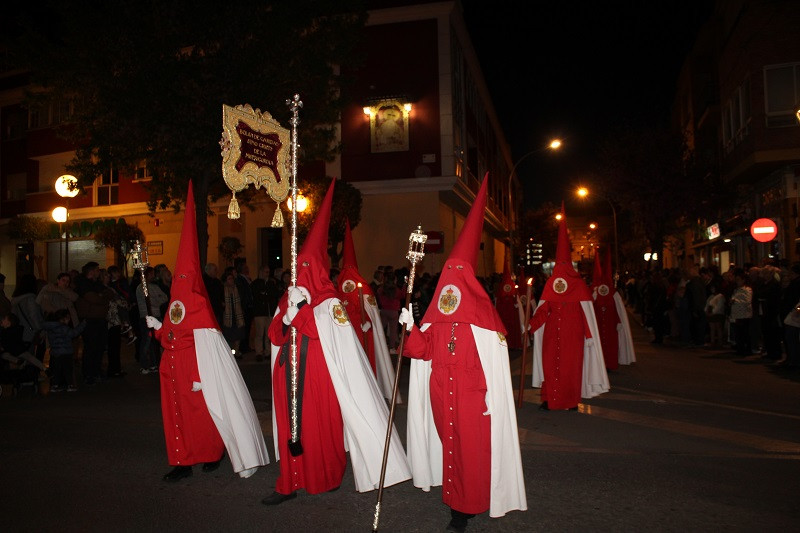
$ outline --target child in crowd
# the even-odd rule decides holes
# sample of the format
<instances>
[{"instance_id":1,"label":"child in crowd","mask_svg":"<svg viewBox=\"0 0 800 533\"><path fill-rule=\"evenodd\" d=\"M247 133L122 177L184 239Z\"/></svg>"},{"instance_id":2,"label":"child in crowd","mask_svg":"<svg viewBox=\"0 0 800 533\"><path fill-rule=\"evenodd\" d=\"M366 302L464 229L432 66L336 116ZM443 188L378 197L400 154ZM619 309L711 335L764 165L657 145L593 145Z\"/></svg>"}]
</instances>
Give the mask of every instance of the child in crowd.
<instances>
[{"instance_id":1,"label":"child in crowd","mask_svg":"<svg viewBox=\"0 0 800 533\"><path fill-rule=\"evenodd\" d=\"M82 321L76 328L70 326L71 321L69 311L65 309L61 309L52 314L44 324L44 328L47 334L50 345L50 367L52 372L50 392L60 392L66 390L71 393L77 390L74 384L73 367L73 339L81 334L86 326L86 320Z\"/></svg>"},{"instance_id":2,"label":"child in crowd","mask_svg":"<svg viewBox=\"0 0 800 533\"><path fill-rule=\"evenodd\" d=\"M19 319L14 313L9 313L0 318L0 358L15 364L20 368L27 365L31 365L49 374L49 370L45 370L44 364L29 351L30 345L23 340L24 328L20 323Z\"/></svg>"}]
</instances>

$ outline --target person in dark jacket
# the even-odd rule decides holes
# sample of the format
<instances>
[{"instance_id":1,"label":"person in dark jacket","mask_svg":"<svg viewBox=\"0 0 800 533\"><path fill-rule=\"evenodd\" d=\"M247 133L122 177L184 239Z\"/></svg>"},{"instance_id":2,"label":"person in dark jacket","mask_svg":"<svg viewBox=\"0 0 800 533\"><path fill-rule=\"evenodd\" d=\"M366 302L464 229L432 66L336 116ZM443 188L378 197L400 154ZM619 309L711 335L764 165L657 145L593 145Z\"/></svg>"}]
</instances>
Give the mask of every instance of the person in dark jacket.
<instances>
[{"instance_id":1,"label":"person in dark jacket","mask_svg":"<svg viewBox=\"0 0 800 533\"><path fill-rule=\"evenodd\" d=\"M204 266L203 280L211 303L212 309L217 320L219 326L221 326L223 321L224 307L224 287L220 279L217 265L213 263L209 263Z\"/></svg>"},{"instance_id":2,"label":"person in dark jacket","mask_svg":"<svg viewBox=\"0 0 800 533\"><path fill-rule=\"evenodd\" d=\"M267 336L269 325L277 307L279 296L278 282L271 275L270 266L264 265L259 270L258 278L254 280L250 286L253 297L253 330L254 336L253 347L256 351L256 361L263 361L265 353L269 353L270 342Z\"/></svg>"},{"instance_id":3,"label":"person in dark jacket","mask_svg":"<svg viewBox=\"0 0 800 533\"><path fill-rule=\"evenodd\" d=\"M88 386L104 379L101 371L103 354L106 349L108 340L107 325L107 317L110 301L114 296L114 292L99 280L100 271L98 262L88 262L82 269L81 275L76 278L76 291L79 297L76 304L79 319L88 322L83 332L83 345L82 366L83 380Z\"/></svg>"},{"instance_id":4,"label":"person in dark jacket","mask_svg":"<svg viewBox=\"0 0 800 533\"><path fill-rule=\"evenodd\" d=\"M77 327L72 328L69 310L63 309L55 312L49 320L45 321L44 326L50 345L50 357L51 381L50 392L60 392L64 390L71 392L78 390L74 384L73 365L73 339L81 334L86 327L87 322L82 320Z\"/></svg>"}]
</instances>

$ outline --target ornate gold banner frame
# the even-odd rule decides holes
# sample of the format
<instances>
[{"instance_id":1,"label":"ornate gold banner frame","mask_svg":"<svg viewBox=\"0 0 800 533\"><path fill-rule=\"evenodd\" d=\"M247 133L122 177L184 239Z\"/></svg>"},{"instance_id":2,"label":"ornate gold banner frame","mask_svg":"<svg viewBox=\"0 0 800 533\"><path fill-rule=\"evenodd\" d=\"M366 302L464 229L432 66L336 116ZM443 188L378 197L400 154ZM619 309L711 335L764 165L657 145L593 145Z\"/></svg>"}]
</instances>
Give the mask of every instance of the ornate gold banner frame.
<instances>
[{"instance_id":1,"label":"ornate gold banner frame","mask_svg":"<svg viewBox=\"0 0 800 533\"><path fill-rule=\"evenodd\" d=\"M287 197L290 187L289 151L291 147L290 131L282 127L269 113L254 109L248 104L233 107L223 104L223 130L220 145L222 149L222 172L225 183L232 190L233 194L228 211L228 218L239 219L240 212L236 194L251 184L257 189L263 186L269 197L279 204ZM283 218L278 205L272 223L273 227L283 227Z\"/></svg>"}]
</instances>

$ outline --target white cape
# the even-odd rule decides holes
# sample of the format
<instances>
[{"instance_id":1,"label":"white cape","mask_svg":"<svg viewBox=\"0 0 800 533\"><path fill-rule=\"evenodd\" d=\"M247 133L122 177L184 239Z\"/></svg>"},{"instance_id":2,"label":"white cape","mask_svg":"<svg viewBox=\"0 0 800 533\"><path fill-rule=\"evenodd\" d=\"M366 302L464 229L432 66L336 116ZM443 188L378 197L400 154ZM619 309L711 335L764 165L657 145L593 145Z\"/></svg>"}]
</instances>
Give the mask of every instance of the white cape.
<instances>
[{"instance_id":1,"label":"white cape","mask_svg":"<svg viewBox=\"0 0 800 533\"><path fill-rule=\"evenodd\" d=\"M371 331L373 338L374 353L376 366L377 382L380 390L386 399L391 400L394 385L395 375L395 371L389 353L379 310L376 305L370 304L366 296L364 296L363 304L366 312L372 324ZM402 398L398 390L397 401L398 405L402 403ZM360 327L356 324L356 328Z\"/></svg>"},{"instance_id":2,"label":"white cape","mask_svg":"<svg viewBox=\"0 0 800 533\"><path fill-rule=\"evenodd\" d=\"M601 346L599 333L592 301L581 301L581 306L584 312L592 337L584 340L582 383L581 397L588 399L609 391L610 387ZM544 380L544 375L542 367L542 347L544 330L547 326L543 325L533 333L533 356L532 383L533 387L540 388ZM538 302L537 309L546 301L543 299Z\"/></svg>"},{"instance_id":3,"label":"white cape","mask_svg":"<svg viewBox=\"0 0 800 533\"><path fill-rule=\"evenodd\" d=\"M636 362L636 359L633 345L630 325L626 309L619 292L615 292L613 296L617 313L621 322L617 325L618 339L618 363L624 365L628 365Z\"/></svg>"},{"instance_id":4,"label":"white cape","mask_svg":"<svg viewBox=\"0 0 800 533\"><path fill-rule=\"evenodd\" d=\"M256 468L270 463L259 421L249 392L227 342L219 330L211 328L193 329L197 358L197 364L202 386L203 396L208 409L224 443L234 471L242 477L248 477L256 472Z\"/></svg>"},{"instance_id":5,"label":"white cape","mask_svg":"<svg viewBox=\"0 0 800 533\"><path fill-rule=\"evenodd\" d=\"M367 492L378 488L380 478L389 412L366 356L353 328L349 322L340 325L333 317L333 307L341 304L338 298L330 298L315 306L313 310L325 360L343 417L345 446L349 453L355 481L355 487L358 492ZM400 440L393 426L390 448L385 475L384 486L389 486L411 479L411 474ZM273 433L276 457L278 457L278 433L273 409ZM279 347L272 345L271 369L274 367Z\"/></svg>"},{"instance_id":6,"label":"white cape","mask_svg":"<svg viewBox=\"0 0 800 533\"><path fill-rule=\"evenodd\" d=\"M513 397L507 345L501 342L497 332L471 325L487 386L486 401L487 410L485 414L491 416L491 467L490 516L496 518L514 510L527 510L524 480L522 469L515 407ZM431 361L412 359L408 398L407 448L415 486L427 492L431 486L439 486L442 482L442 445L434 424L430 400L430 387ZM420 330L424 332L429 324L425 324Z\"/></svg>"}]
</instances>

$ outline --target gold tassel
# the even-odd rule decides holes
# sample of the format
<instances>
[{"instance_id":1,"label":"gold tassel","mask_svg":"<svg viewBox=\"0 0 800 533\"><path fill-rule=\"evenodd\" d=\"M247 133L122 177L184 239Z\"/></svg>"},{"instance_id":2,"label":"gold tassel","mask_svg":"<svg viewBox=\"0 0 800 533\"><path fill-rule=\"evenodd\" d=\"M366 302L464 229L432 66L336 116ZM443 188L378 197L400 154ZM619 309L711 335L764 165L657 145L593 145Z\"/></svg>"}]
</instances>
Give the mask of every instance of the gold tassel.
<instances>
[{"instance_id":1,"label":"gold tassel","mask_svg":"<svg viewBox=\"0 0 800 533\"><path fill-rule=\"evenodd\" d=\"M241 215L239 205L234 192L231 201L229 205L227 214L229 219L239 219Z\"/></svg>"},{"instance_id":2,"label":"gold tassel","mask_svg":"<svg viewBox=\"0 0 800 533\"><path fill-rule=\"evenodd\" d=\"M278 202L277 207L272 220L271 227L276 228L282 228L284 225L284 221L281 209L280 210L280 205Z\"/></svg>"}]
</instances>

